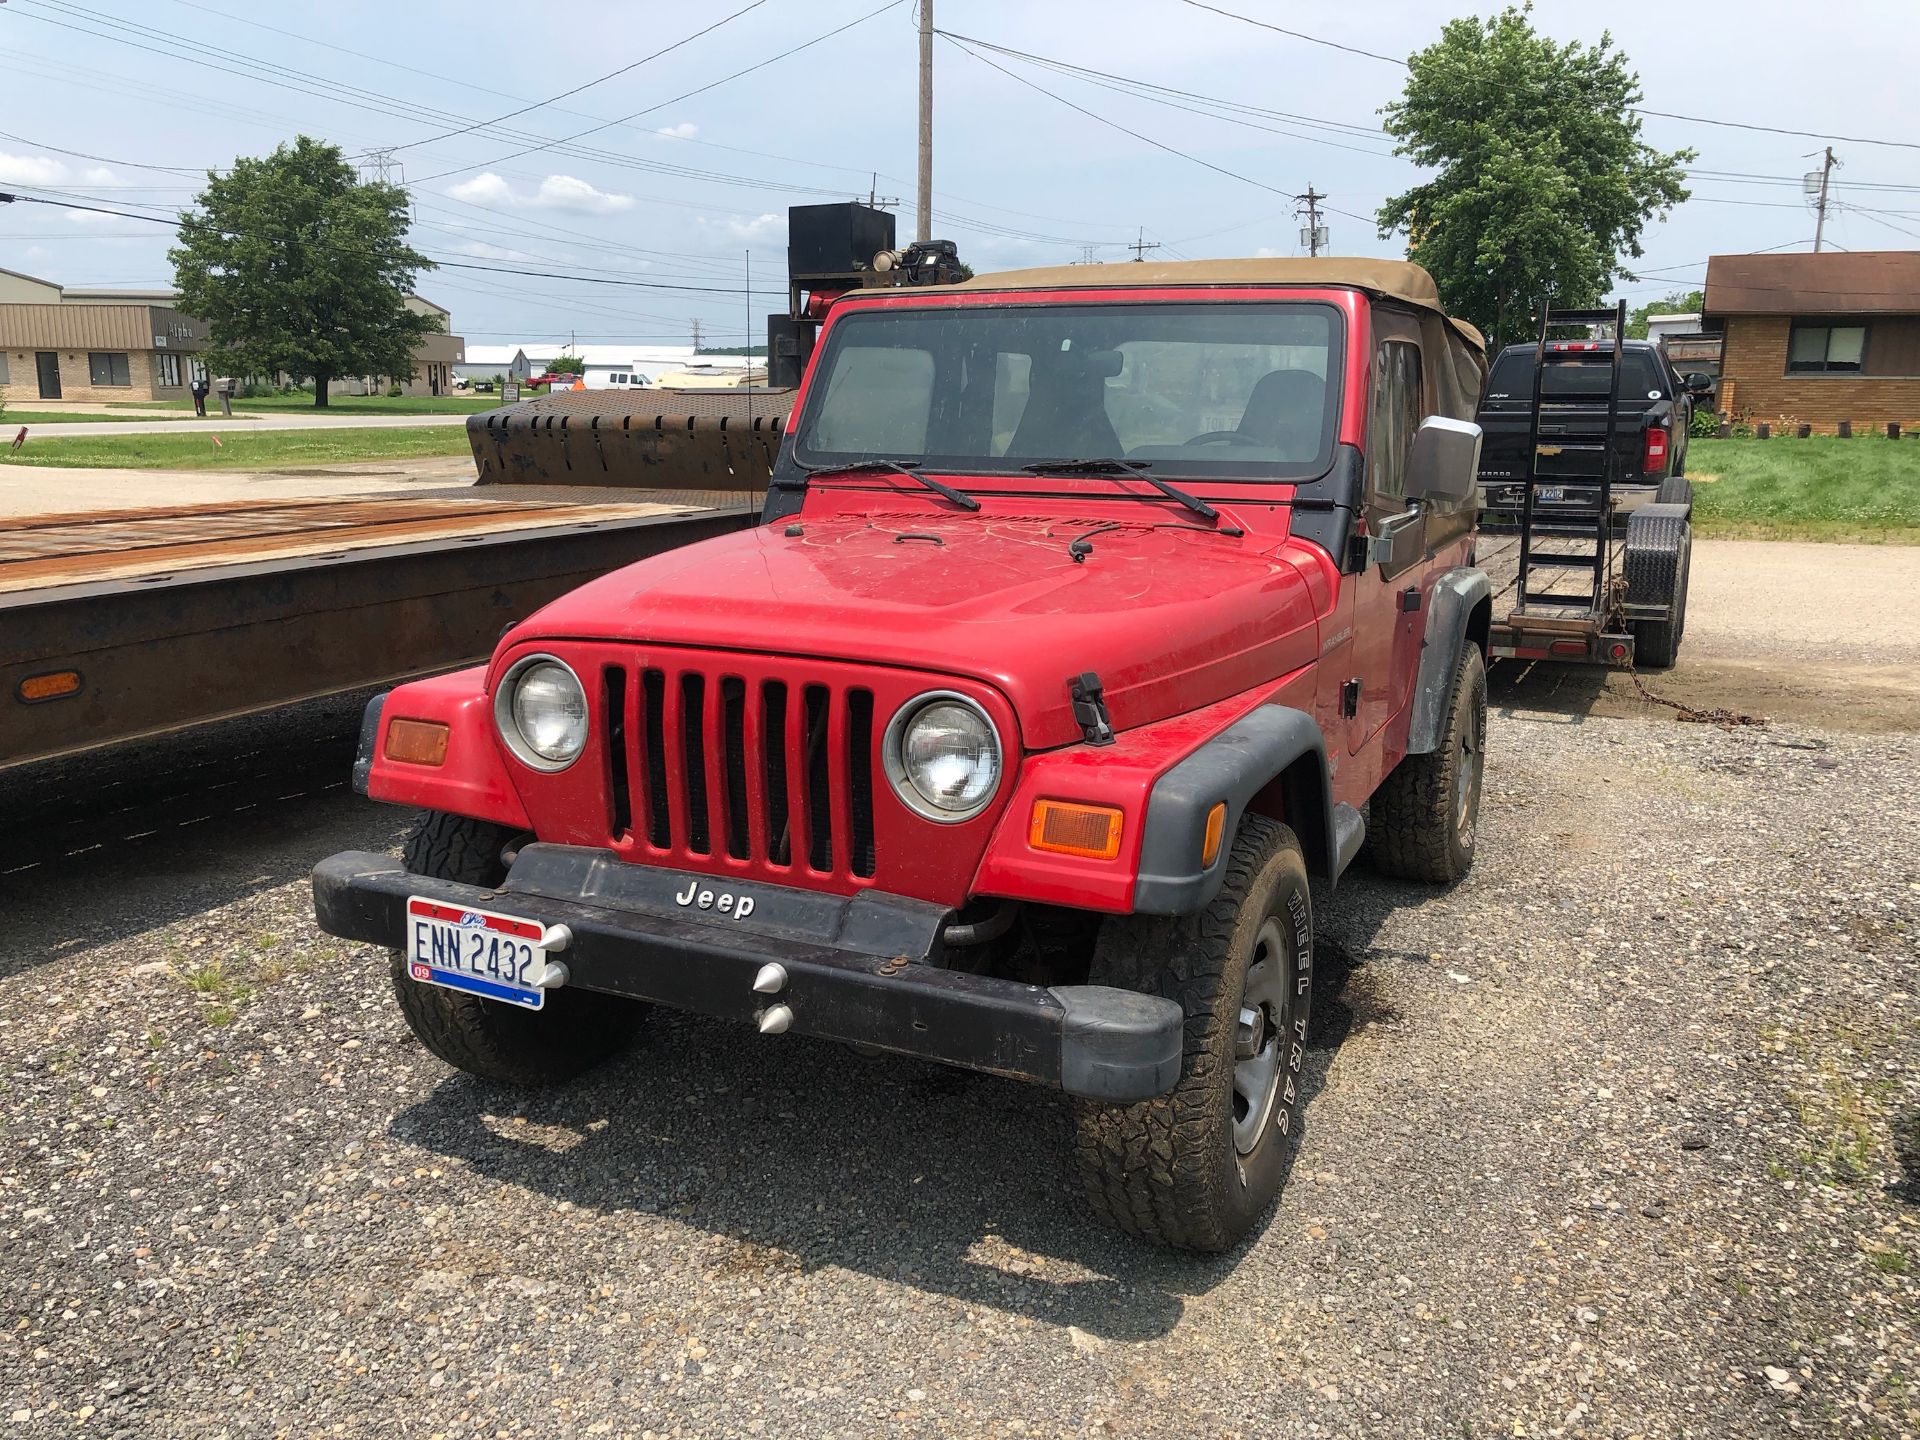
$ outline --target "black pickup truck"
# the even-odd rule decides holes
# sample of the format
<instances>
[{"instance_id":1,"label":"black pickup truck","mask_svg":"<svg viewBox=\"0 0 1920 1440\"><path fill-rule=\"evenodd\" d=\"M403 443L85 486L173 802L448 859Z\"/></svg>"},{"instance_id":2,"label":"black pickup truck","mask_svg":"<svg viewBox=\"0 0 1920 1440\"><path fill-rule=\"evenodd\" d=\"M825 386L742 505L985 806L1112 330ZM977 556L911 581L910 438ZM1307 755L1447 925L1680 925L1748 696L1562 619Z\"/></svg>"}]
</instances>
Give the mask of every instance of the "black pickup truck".
<instances>
[{"instance_id":1,"label":"black pickup truck","mask_svg":"<svg viewBox=\"0 0 1920 1440\"><path fill-rule=\"evenodd\" d=\"M1551 341L1546 342L1547 364L1540 386L1539 448L1530 471L1546 482L1564 476L1566 485L1541 484L1535 491L1535 505L1550 515L1556 505L1591 508L1596 502L1608 424L1607 379L1612 369L1614 344L1611 340ZM1686 386L1653 342L1628 340L1621 355L1612 506L1616 524L1624 524L1626 514L1655 499L1680 500L1693 401ZM1479 471L1482 516L1495 521L1516 515L1524 501L1522 482L1530 473L1528 453L1538 344L1503 348L1491 369L1478 419L1484 433Z\"/></svg>"}]
</instances>

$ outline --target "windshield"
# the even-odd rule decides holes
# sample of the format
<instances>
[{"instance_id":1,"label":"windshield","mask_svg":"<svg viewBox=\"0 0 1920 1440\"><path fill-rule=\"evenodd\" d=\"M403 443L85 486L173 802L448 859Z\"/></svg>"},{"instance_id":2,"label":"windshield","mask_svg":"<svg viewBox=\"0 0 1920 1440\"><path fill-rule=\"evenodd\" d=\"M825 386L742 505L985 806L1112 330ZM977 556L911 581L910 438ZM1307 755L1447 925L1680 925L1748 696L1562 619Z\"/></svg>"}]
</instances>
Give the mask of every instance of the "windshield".
<instances>
[{"instance_id":1,"label":"windshield","mask_svg":"<svg viewBox=\"0 0 1920 1440\"><path fill-rule=\"evenodd\" d=\"M957 473L1012 474L1036 462L1099 459L1146 462L1156 475L1292 480L1320 474L1331 463L1342 330L1339 312L1319 302L1235 303L952 305L923 309L876 309L842 315L829 329L796 438L796 457L808 465L830 465L880 457Z\"/></svg>"},{"instance_id":2,"label":"windshield","mask_svg":"<svg viewBox=\"0 0 1920 1440\"><path fill-rule=\"evenodd\" d=\"M1611 354L1595 352L1578 360L1551 360L1542 379L1542 400L1565 400L1605 396L1611 367ZM1531 401L1535 358L1533 348L1505 352L1498 359L1488 382L1488 399ZM1650 350L1627 349L1622 356L1618 393L1623 400L1641 397L1660 399L1668 395L1659 362Z\"/></svg>"}]
</instances>

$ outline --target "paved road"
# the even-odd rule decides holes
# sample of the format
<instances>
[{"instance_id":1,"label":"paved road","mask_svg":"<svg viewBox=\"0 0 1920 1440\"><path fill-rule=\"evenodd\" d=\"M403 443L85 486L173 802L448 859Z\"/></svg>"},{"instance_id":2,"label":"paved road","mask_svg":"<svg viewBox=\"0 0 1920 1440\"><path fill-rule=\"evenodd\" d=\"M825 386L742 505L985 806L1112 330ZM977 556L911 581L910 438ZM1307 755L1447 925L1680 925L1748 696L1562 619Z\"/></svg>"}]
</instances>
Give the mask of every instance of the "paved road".
<instances>
[{"instance_id":1,"label":"paved road","mask_svg":"<svg viewBox=\"0 0 1920 1440\"><path fill-rule=\"evenodd\" d=\"M28 427L30 438L113 436L279 430L409 428L464 425L469 415L463 412L414 415L290 413L258 414L228 419L196 419L107 422L77 420L54 423L36 423Z\"/></svg>"}]
</instances>

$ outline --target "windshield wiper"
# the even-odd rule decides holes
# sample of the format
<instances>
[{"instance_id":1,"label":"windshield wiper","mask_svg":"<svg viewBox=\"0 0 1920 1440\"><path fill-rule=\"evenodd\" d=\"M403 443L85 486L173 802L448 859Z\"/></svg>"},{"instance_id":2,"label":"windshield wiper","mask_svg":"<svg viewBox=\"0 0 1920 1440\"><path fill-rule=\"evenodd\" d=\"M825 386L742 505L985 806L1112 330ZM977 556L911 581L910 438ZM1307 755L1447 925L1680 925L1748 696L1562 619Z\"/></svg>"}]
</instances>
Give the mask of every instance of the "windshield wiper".
<instances>
[{"instance_id":1,"label":"windshield wiper","mask_svg":"<svg viewBox=\"0 0 1920 1440\"><path fill-rule=\"evenodd\" d=\"M897 474L915 481L965 510L976 511L981 510L981 503L973 497L930 476L921 473L914 463L877 458L841 464L801 465L801 469L810 476L844 475L866 472L879 472Z\"/></svg>"},{"instance_id":2,"label":"windshield wiper","mask_svg":"<svg viewBox=\"0 0 1920 1440\"><path fill-rule=\"evenodd\" d=\"M1045 461L1024 465L1022 470L1035 474L1077 473L1127 475L1141 479L1194 513L1208 519L1218 519L1218 511L1211 505L1167 482L1146 472L1151 463L1105 458L1093 458L1082 460Z\"/></svg>"}]
</instances>

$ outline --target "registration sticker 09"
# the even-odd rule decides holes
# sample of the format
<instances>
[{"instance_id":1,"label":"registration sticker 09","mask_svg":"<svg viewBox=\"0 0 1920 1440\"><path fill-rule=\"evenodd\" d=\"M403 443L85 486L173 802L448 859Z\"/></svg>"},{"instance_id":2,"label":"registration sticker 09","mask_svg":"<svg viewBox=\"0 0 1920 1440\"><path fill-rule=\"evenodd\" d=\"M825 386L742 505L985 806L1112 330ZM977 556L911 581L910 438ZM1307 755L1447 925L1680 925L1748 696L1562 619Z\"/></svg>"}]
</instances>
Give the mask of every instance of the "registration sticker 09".
<instances>
[{"instance_id":1,"label":"registration sticker 09","mask_svg":"<svg viewBox=\"0 0 1920 1440\"><path fill-rule=\"evenodd\" d=\"M548 967L548 952L540 943L546 929L539 922L448 904L417 895L407 901L407 965L410 978L532 1010L544 1008L545 990L542 982Z\"/></svg>"}]
</instances>

